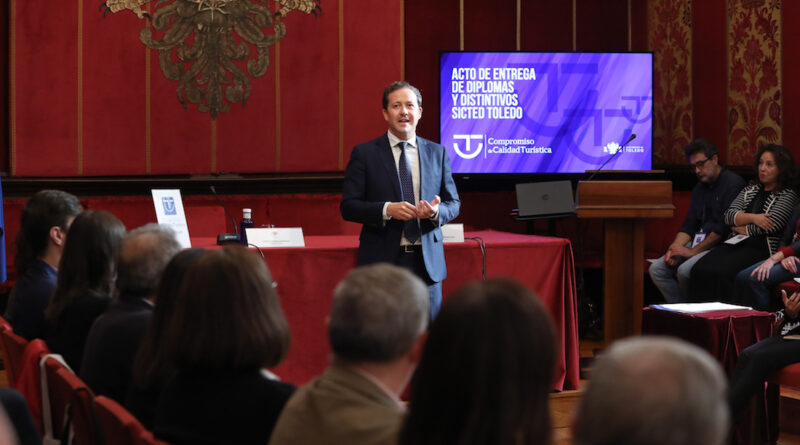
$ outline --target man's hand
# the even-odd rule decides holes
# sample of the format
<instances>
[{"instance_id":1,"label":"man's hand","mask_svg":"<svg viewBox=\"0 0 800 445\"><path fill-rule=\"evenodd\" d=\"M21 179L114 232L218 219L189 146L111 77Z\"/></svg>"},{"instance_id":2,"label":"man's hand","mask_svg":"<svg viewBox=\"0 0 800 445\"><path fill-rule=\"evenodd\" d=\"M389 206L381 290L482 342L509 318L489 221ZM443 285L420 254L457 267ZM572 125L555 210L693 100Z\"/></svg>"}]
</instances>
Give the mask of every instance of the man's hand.
<instances>
[{"instance_id":1,"label":"man's hand","mask_svg":"<svg viewBox=\"0 0 800 445\"><path fill-rule=\"evenodd\" d=\"M679 244L671 244L667 250L665 262L670 261L677 263L677 259L673 257L681 256L679 257L690 258L695 254L691 250L683 245ZM673 263L669 265L674 265Z\"/></svg>"},{"instance_id":2,"label":"man's hand","mask_svg":"<svg viewBox=\"0 0 800 445\"><path fill-rule=\"evenodd\" d=\"M788 298L785 290L781 290L782 298L786 311L787 316L792 319L797 318L798 313L800 313L800 293L795 292Z\"/></svg>"},{"instance_id":3,"label":"man's hand","mask_svg":"<svg viewBox=\"0 0 800 445\"><path fill-rule=\"evenodd\" d=\"M771 268L775 265L775 261L770 257L763 262L755 269L751 272L750 276L756 276L758 281L763 281L769 277L769 272Z\"/></svg>"},{"instance_id":4,"label":"man's hand","mask_svg":"<svg viewBox=\"0 0 800 445\"><path fill-rule=\"evenodd\" d=\"M774 223L768 218L772 215L768 213L762 214L755 214L752 216L753 224L768 232L774 228Z\"/></svg>"},{"instance_id":5,"label":"man's hand","mask_svg":"<svg viewBox=\"0 0 800 445\"><path fill-rule=\"evenodd\" d=\"M417 217L417 208L413 205L404 201L399 202L390 202L386 209L386 214L392 218L405 221L413 219Z\"/></svg>"},{"instance_id":6,"label":"man's hand","mask_svg":"<svg viewBox=\"0 0 800 445\"><path fill-rule=\"evenodd\" d=\"M441 201L439 196L436 194L434 200L430 202L423 200L420 201L416 208L416 216L421 219L428 219L434 217L438 211L439 205Z\"/></svg>"},{"instance_id":7,"label":"man's hand","mask_svg":"<svg viewBox=\"0 0 800 445\"><path fill-rule=\"evenodd\" d=\"M796 256L791 256L782 260L781 263L785 270L792 272L793 274L797 274L798 269L796 264L800 261Z\"/></svg>"}]
</instances>

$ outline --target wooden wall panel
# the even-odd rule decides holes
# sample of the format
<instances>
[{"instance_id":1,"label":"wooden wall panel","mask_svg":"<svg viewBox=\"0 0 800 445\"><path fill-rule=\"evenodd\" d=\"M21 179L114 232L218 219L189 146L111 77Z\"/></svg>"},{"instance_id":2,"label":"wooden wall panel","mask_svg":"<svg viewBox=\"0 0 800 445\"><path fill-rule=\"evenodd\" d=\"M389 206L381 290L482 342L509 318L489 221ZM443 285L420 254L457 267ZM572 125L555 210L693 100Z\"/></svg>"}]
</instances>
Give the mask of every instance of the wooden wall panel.
<instances>
[{"instance_id":1,"label":"wooden wall panel","mask_svg":"<svg viewBox=\"0 0 800 445\"><path fill-rule=\"evenodd\" d=\"M461 0L463 4L464 30L464 50L473 51L510 51L516 49L517 9L517 0L496 0L492 1L478 0Z\"/></svg>"},{"instance_id":2,"label":"wooden wall panel","mask_svg":"<svg viewBox=\"0 0 800 445\"><path fill-rule=\"evenodd\" d=\"M438 141L440 136L439 77L439 51L459 51L459 6L460 0L441 0L434 2L426 0L405 0L405 33L406 79L420 89L423 94L423 116L417 128L418 135Z\"/></svg>"},{"instance_id":3,"label":"wooden wall panel","mask_svg":"<svg viewBox=\"0 0 800 445\"><path fill-rule=\"evenodd\" d=\"M628 51L628 0L607 0L603 1L589 0L576 0L576 50L581 51Z\"/></svg>"},{"instance_id":4,"label":"wooden wall panel","mask_svg":"<svg viewBox=\"0 0 800 445\"><path fill-rule=\"evenodd\" d=\"M522 2L521 51L569 51L573 49L572 31L574 26L572 1L546 2Z\"/></svg>"},{"instance_id":5,"label":"wooden wall panel","mask_svg":"<svg viewBox=\"0 0 800 445\"><path fill-rule=\"evenodd\" d=\"M692 2L692 44L691 63L692 83L693 129L691 138L703 138L709 140L717 146L723 163L727 162L727 68L726 33L725 0L707 0L699 2Z\"/></svg>"},{"instance_id":6,"label":"wooden wall panel","mask_svg":"<svg viewBox=\"0 0 800 445\"><path fill-rule=\"evenodd\" d=\"M72 176L78 175L77 113L78 104L77 91L77 55L75 50L78 40L78 1L45 2L39 1L10 0L12 9L17 12L11 19L15 34L13 51L15 71L15 108L10 116L14 121L15 132L12 136L11 157L11 175Z\"/></svg>"}]
</instances>

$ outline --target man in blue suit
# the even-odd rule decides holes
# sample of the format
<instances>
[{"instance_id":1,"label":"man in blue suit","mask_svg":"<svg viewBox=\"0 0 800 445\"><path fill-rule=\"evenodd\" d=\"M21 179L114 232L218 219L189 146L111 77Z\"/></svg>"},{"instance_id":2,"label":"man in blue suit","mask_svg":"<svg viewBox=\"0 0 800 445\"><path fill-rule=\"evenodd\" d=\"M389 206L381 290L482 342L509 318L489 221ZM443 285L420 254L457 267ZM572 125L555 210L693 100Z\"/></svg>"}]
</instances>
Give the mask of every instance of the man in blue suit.
<instances>
[{"instance_id":1,"label":"man in blue suit","mask_svg":"<svg viewBox=\"0 0 800 445\"><path fill-rule=\"evenodd\" d=\"M385 89L383 96L383 115L388 125L387 133L372 141L358 145L353 150L346 170L340 210L344 219L362 224L357 265L385 262L408 268L429 285L431 318L435 317L441 304L442 294L441 282L446 276L446 271L441 226L455 218L460 211L460 202L451 173L449 158L445 147L417 136L415 130L422 113L422 98L419 90L406 82L394 82Z\"/></svg>"}]
</instances>

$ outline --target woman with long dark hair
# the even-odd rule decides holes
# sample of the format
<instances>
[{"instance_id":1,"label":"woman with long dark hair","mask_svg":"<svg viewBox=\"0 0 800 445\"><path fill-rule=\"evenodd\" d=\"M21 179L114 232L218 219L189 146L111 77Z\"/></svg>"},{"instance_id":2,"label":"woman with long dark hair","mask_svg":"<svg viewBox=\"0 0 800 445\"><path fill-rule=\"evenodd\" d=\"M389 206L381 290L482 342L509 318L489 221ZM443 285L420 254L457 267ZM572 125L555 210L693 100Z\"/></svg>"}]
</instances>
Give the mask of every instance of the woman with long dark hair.
<instances>
[{"instance_id":1,"label":"woman with long dark hair","mask_svg":"<svg viewBox=\"0 0 800 445\"><path fill-rule=\"evenodd\" d=\"M789 150L780 145L768 144L759 149L756 156L756 168L758 180L742 189L724 214L725 224L732 226L732 233L745 238L735 244L725 243L719 245L696 263L691 272L690 286L690 296L693 301L732 301L735 297L734 285L736 276L740 271L777 252L781 237L799 197L795 190L795 170L793 158Z\"/></svg>"},{"instance_id":2,"label":"woman with long dark hair","mask_svg":"<svg viewBox=\"0 0 800 445\"><path fill-rule=\"evenodd\" d=\"M163 341L174 314L175 301L184 276L190 267L207 252L204 248L182 250L168 263L161 278L156 297L154 312L134 361L132 372L133 381L125 400L125 406L147 429L152 429L153 421L158 395L174 372L170 359L166 354Z\"/></svg>"},{"instance_id":3,"label":"woman with long dark hair","mask_svg":"<svg viewBox=\"0 0 800 445\"><path fill-rule=\"evenodd\" d=\"M87 210L78 215L73 222L60 261L56 288L45 311L45 317L51 329L46 341L51 351L61 354L69 366L76 370L80 367L85 342L92 324L96 318L103 313L111 300L114 287L115 263L121 239L125 233L125 227L122 222L109 212Z\"/></svg>"},{"instance_id":4,"label":"woman with long dark hair","mask_svg":"<svg viewBox=\"0 0 800 445\"><path fill-rule=\"evenodd\" d=\"M547 445L551 437L548 395L552 389L556 358L556 335L548 313L535 294L516 281L505 279L491 279L486 281L465 286L448 298L431 326L421 359L411 384L409 413L400 435L400 445L448 444L473 445Z\"/></svg>"},{"instance_id":5,"label":"woman with long dark hair","mask_svg":"<svg viewBox=\"0 0 800 445\"><path fill-rule=\"evenodd\" d=\"M191 266L179 290L173 317L164 339L164 351L176 373L160 394L155 414L154 429L156 436L174 444L264 444L268 442L278 417L295 386L277 381L265 369L279 364L287 354L290 341L289 329L272 282L271 276L262 258L240 245L209 252Z\"/></svg>"}]
</instances>

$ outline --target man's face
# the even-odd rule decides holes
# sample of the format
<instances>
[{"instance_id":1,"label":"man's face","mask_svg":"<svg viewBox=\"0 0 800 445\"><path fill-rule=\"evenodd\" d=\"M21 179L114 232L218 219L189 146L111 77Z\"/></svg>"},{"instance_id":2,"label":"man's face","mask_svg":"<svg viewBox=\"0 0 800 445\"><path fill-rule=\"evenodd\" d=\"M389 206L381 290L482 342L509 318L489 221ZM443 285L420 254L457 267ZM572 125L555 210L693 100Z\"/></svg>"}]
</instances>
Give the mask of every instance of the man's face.
<instances>
[{"instance_id":1,"label":"man's face","mask_svg":"<svg viewBox=\"0 0 800 445\"><path fill-rule=\"evenodd\" d=\"M718 159L717 155L712 156L712 158L707 158L704 153L700 152L694 154L689 157L690 166L701 182L708 183L712 183L715 179L716 172L718 164Z\"/></svg>"},{"instance_id":2,"label":"man's face","mask_svg":"<svg viewBox=\"0 0 800 445\"><path fill-rule=\"evenodd\" d=\"M422 110L418 103L416 95L409 89L403 88L392 92L388 96L388 103L387 108L383 110L384 117L389 127L389 131L400 139L406 140L415 134L415 129L422 114Z\"/></svg>"}]
</instances>

